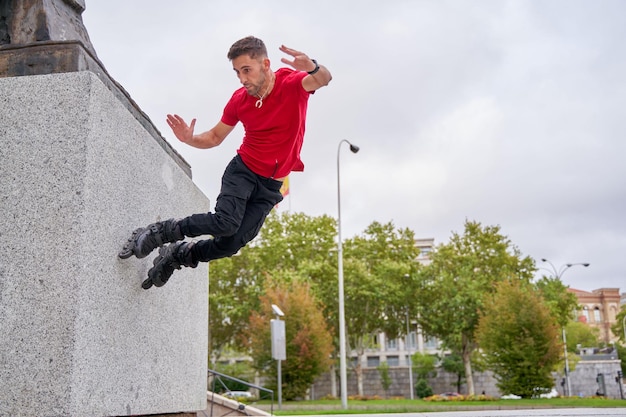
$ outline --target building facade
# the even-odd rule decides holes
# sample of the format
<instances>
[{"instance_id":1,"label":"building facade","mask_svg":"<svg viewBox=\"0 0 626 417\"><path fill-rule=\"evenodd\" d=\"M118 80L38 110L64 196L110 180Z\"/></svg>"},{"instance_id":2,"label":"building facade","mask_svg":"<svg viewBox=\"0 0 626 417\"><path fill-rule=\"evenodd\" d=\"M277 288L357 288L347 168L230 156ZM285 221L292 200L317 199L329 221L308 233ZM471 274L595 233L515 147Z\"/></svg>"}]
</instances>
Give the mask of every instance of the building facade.
<instances>
[{"instance_id":1,"label":"building facade","mask_svg":"<svg viewBox=\"0 0 626 417\"><path fill-rule=\"evenodd\" d=\"M577 321L587 323L590 327L599 329L599 339L608 345L617 341L618 337L612 332L611 327L617 323L617 316L621 307L621 296L618 288L602 288L594 290L591 292L570 288L567 290L576 295L579 303L579 309L577 312Z\"/></svg>"}]
</instances>

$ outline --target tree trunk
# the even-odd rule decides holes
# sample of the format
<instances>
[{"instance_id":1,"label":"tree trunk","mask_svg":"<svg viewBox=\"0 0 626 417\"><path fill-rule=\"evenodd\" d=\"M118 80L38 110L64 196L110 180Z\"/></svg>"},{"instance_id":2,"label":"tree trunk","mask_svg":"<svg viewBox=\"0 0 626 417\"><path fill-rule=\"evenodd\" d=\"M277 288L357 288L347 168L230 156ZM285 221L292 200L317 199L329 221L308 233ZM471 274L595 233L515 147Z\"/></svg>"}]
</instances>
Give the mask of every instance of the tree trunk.
<instances>
[{"instance_id":1,"label":"tree trunk","mask_svg":"<svg viewBox=\"0 0 626 417\"><path fill-rule=\"evenodd\" d=\"M364 396L363 392L363 372L360 359L362 358L358 355L358 361L355 367L355 373L357 377L357 392L360 397Z\"/></svg>"},{"instance_id":2,"label":"tree trunk","mask_svg":"<svg viewBox=\"0 0 626 417\"><path fill-rule=\"evenodd\" d=\"M331 381L331 395L334 399L338 397L337 383L336 366L333 364L331 367L330 373Z\"/></svg>"},{"instance_id":3,"label":"tree trunk","mask_svg":"<svg viewBox=\"0 0 626 417\"><path fill-rule=\"evenodd\" d=\"M472 352L471 343L463 333L462 338L462 357L464 365L466 377L467 386L468 390L468 395L475 395L475 392L473 378L471 363L471 354Z\"/></svg>"}]
</instances>

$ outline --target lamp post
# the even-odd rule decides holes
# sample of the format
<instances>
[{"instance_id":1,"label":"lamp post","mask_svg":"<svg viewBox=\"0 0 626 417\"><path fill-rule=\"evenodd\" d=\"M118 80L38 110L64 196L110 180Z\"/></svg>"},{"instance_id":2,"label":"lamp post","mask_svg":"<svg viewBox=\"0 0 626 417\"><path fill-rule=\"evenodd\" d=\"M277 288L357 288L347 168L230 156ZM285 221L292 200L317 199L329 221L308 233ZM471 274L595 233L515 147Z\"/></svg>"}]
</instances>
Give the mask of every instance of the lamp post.
<instances>
[{"instance_id":1,"label":"lamp post","mask_svg":"<svg viewBox=\"0 0 626 417\"><path fill-rule=\"evenodd\" d=\"M553 263L543 257L540 261L548 263L551 267L551 271L547 270L552 273L554 277L560 280L565 271L574 266L580 265L581 266L587 267L591 264L587 263L569 263L562 265L558 270ZM567 354L566 335L565 326L562 329L562 335L564 346L565 372L565 376L567 391L567 395L571 397L571 388L569 376L569 363Z\"/></svg>"},{"instance_id":2,"label":"lamp post","mask_svg":"<svg viewBox=\"0 0 626 417\"><path fill-rule=\"evenodd\" d=\"M406 326L407 332L405 340L405 346L407 353L407 359L409 374L410 398L412 401L414 398L414 385L412 369L412 361L411 354L409 346L410 329L409 328L409 313L407 308L406 315Z\"/></svg>"},{"instance_id":3,"label":"lamp post","mask_svg":"<svg viewBox=\"0 0 626 417\"><path fill-rule=\"evenodd\" d=\"M339 299L339 333L340 355L340 379L341 401L343 409L348 409L347 398L347 377L346 354L346 337L345 318L344 295L343 262L342 236L341 233L341 213L340 170L340 154L341 146L344 142L348 144L351 152L356 153L359 151L359 147L350 143L349 141L344 139L339 142L337 153L337 191L338 213L338 277Z\"/></svg>"},{"instance_id":4,"label":"lamp post","mask_svg":"<svg viewBox=\"0 0 626 417\"><path fill-rule=\"evenodd\" d=\"M409 346L410 330L409 323L409 307L407 303L406 310L406 329L405 346L407 357L408 370L409 376L410 398L412 401L414 398L414 385L412 369L412 361L411 354ZM404 277L406 279L410 279L410 274L405 274Z\"/></svg>"}]
</instances>

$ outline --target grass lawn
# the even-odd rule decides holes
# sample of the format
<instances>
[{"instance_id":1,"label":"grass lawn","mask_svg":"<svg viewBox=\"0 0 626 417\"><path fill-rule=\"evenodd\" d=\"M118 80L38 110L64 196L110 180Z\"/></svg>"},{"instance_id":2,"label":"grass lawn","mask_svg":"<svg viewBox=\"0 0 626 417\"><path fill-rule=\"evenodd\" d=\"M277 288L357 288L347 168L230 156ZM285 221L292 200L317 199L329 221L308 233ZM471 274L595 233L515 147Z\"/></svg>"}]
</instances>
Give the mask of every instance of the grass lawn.
<instances>
[{"instance_id":1,"label":"grass lawn","mask_svg":"<svg viewBox=\"0 0 626 417\"><path fill-rule=\"evenodd\" d=\"M596 398L573 398L535 399L480 401L451 401L430 402L422 400L395 399L391 400L348 400L348 410L342 410L341 400L298 401L283 401L280 411L276 401L273 405L274 415L305 415L340 414L387 413L427 412L446 411L457 411L495 409L525 409L558 408L626 408L626 400L619 400ZM266 401L250 405L265 410L270 410L271 403Z\"/></svg>"}]
</instances>

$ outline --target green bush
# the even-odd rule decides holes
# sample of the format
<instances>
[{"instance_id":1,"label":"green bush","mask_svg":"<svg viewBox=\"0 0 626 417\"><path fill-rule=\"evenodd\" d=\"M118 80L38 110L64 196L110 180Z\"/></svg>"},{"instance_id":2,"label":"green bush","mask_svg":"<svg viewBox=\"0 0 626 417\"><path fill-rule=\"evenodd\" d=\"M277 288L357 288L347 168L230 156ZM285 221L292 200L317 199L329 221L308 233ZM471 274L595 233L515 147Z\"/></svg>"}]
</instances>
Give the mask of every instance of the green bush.
<instances>
[{"instance_id":1,"label":"green bush","mask_svg":"<svg viewBox=\"0 0 626 417\"><path fill-rule=\"evenodd\" d=\"M425 398L429 397L433 395L433 391L426 380L424 379L418 379L418 380L415 387L415 393L418 398Z\"/></svg>"}]
</instances>

